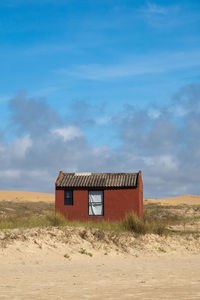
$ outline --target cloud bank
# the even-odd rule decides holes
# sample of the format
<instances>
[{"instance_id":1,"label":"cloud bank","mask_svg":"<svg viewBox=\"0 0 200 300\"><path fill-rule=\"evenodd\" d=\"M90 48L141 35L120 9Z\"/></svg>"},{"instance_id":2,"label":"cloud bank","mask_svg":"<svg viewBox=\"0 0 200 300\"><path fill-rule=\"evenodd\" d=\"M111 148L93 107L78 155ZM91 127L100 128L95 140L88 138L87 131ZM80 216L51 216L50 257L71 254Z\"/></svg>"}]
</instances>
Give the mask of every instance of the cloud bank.
<instances>
[{"instance_id":1,"label":"cloud bank","mask_svg":"<svg viewBox=\"0 0 200 300\"><path fill-rule=\"evenodd\" d=\"M19 93L13 99L9 100L10 117L9 130L5 131L1 130L0 139L0 190L22 190L46 192L53 192L55 179L59 171L72 172L76 171L107 172L132 172L142 169L143 175L145 197L156 197L186 194L200 194L199 180L200 176L200 85L190 85L184 87L173 96L168 106L140 109L128 104L121 109L120 113L110 116L107 121L120 142L120 146L112 148L112 141L108 144L103 144L97 147L90 144L87 139L82 125L86 124L92 131L94 124L101 126L98 120L90 116L88 121L88 110L97 112L97 107L78 101L74 104L70 121L66 123L50 106L45 100L28 98L25 93ZM76 120L78 113L83 112L85 107L85 116L81 113L82 119ZM9 138L7 132L13 137Z\"/></svg>"}]
</instances>

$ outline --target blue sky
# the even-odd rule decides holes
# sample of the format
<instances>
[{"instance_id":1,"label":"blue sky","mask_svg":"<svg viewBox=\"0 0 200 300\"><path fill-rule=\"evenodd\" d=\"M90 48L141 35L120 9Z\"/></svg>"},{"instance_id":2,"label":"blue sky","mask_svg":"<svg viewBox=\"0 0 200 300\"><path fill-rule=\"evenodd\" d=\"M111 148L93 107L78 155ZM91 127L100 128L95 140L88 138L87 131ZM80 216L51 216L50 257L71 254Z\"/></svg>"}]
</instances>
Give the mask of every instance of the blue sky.
<instances>
[{"instance_id":1,"label":"blue sky","mask_svg":"<svg viewBox=\"0 0 200 300\"><path fill-rule=\"evenodd\" d=\"M14 0L6 0L0 2L0 63L1 69L0 92L0 144L6 153L8 162L1 170L7 181L2 183L7 189L52 190L48 185L56 176L58 169L84 171L134 171L140 168L144 171L144 181L146 185L146 195L155 196L166 195L164 183L170 176L173 168L177 178L170 195L185 193L200 193L194 182L184 189L180 180L182 172L181 166L185 158L185 150L191 142L186 139L184 132L191 130L190 134L195 137L194 141L199 138L198 126L198 118L194 118L197 122L196 126L187 120L198 113L197 105L200 100L199 92L200 72L200 1L135 1L117 0L95 1ZM40 165L45 153L38 149L39 137L51 144L54 138L53 132L63 137L61 148L65 151L71 149L74 156L65 161L62 156L49 171L48 161L42 166L50 178L41 185L32 176L30 180L33 184L23 182L22 177L28 164L34 174L40 174ZM156 168L158 181L150 179L155 161L151 143L154 139L162 145L162 139L168 139L168 144L157 153L161 160L161 166ZM15 156L15 146L24 142L26 146L22 147L23 159ZM41 153L35 159L35 163L31 166L31 150ZM170 167L163 175L157 171L165 165ZM96 163L95 153L105 153L99 160L101 164ZM195 161L188 160L190 171L194 172ZM45 138L39 134L45 126L46 130ZM134 160L130 164L130 149L132 149ZM16 174L17 182L13 187L13 174ZM156 183L160 181L162 187L156 191ZM170 132L179 131L171 142L172 136ZM88 148L89 157L83 153L84 147ZM87 163L91 156L93 164ZM122 162L117 167L119 156ZM49 159L53 157L53 153L49 153ZM167 148L173 142L173 148ZM45 108L48 112L40 113ZM79 150L76 155L73 149ZM36 131L36 123L40 130ZM33 134L37 131L37 138ZM159 133L155 128L161 129ZM143 127L138 123L143 122ZM168 115L168 121L164 120ZM196 159L200 158L196 153ZM85 163L80 162L81 158ZM183 161L179 161L181 156Z\"/></svg>"}]
</instances>

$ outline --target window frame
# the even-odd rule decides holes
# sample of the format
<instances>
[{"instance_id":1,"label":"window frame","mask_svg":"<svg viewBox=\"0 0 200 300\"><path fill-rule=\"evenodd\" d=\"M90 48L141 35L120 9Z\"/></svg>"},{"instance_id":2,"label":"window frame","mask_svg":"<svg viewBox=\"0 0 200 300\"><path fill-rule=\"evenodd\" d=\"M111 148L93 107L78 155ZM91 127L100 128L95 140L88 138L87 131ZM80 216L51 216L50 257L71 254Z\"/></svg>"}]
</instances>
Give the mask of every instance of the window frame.
<instances>
[{"instance_id":1,"label":"window frame","mask_svg":"<svg viewBox=\"0 0 200 300\"><path fill-rule=\"evenodd\" d=\"M73 206L74 204L73 194L73 190L64 190L64 206ZM71 197L70 198L66 197L67 192L68 193L71 192ZM68 199L72 200L71 201L70 205L69 202L67 205L66 200Z\"/></svg>"},{"instance_id":2,"label":"window frame","mask_svg":"<svg viewBox=\"0 0 200 300\"><path fill-rule=\"evenodd\" d=\"M97 190L91 189L93 190L88 190L88 215L89 217L104 216L104 190ZM91 192L95 192L93 191L98 192L102 192L102 203L101 201L102 205L102 214L94 215L95 214L91 214L93 215L89 214L90 203L89 200L89 193Z\"/></svg>"}]
</instances>

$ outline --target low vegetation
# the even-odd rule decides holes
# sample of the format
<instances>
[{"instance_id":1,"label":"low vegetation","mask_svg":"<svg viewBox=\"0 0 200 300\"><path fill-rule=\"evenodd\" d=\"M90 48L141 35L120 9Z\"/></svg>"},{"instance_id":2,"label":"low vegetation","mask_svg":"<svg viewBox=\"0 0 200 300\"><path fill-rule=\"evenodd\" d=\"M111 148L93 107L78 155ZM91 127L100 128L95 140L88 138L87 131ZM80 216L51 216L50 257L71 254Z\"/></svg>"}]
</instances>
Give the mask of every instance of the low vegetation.
<instances>
[{"instance_id":1,"label":"low vegetation","mask_svg":"<svg viewBox=\"0 0 200 300\"><path fill-rule=\"evenodd\" d=\"M81 248L79 252L80 254L84 254L89 256L92 257L93 255L93 254L89 252L85 249L83 248Z\"/></svg>"},{"instance_id":2,"label":"low vegetation","mask_svg":"<svg viewBox=\"0 0 200 300\"><path fill-rule=\"evenodd\" d=\"M39 202L35 203L31 202L16 202L2 201L0 204L0 229L25 228L54 226L58 227L63 226L67 226L102 229L98 232L103 235L103 230L115 232L123 232L127 231L135 234L142 235L150 233L161 235L168 234L177 234L200 233L200 206L163 206L156 204L151 204L145 205L145 211L143 220L139 218L133 213L129 214L120 222L90 222L70 221L65 219L62 215L54 213L54 203L49 203ZM81 234L84 235L84 230Z\"/></svg>"},{"instance_id":3,"label":"low vegetation","mask_svg":"<svg viewBox=\"0 0 200 300\"><path fill-rule=\"evenodd\" d=\"M146 218L140 219L136 214L132 213L130 213L130 214L126 216L122 222L124 229L135 233L142 234L152 233L162 235L166 233L167 233L166 223L164 223L160 221L155 221L151 219Z\"/></svg>"},{"instance_id":4,"label":"low vegetation","mask_svg":"<svg viewBox=\"0 0 200 300\"><path fill-rule=\"evenodd\" d=\"M70 259L70 256L66 253L64 256L66 259Z\"/></svg>"},{"instance_id":5,"label":"low vegetation","mask_svg":"<svg viewBox=\"0 0 200 300\"><path fill-rule=\"evenodd\" d=\"M167 252L164 248L160 247L158 249L159 252L166 253Z\"/></svg>"}]
</instances>

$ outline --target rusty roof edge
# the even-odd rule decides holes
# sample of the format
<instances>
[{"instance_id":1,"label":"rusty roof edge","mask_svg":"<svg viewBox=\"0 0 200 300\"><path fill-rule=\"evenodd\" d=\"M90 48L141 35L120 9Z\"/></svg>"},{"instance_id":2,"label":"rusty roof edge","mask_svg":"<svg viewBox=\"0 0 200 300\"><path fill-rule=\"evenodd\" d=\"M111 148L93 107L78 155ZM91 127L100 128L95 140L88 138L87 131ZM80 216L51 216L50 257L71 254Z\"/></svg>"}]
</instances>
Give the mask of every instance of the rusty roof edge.
<instances>
[{"instance_id":1,"label":"rusty roof edge","mask_svg":"<svg viewBox=\"0 0 200 300\"><path fill-rule=\"evenodd\" d=\"M135 180L136 182L135 183L138 188L139 181L139 177L141 176L141 169L137 174L137 176Z\"/></svg>"},{"instance_id":2,"label":"rusty roof edge","mask_svg":"<svg viewBox=\"0 0 200 300\"><path fill-rule=\"evenodd\" d=\"M58 186L60 182L63 175L63 173L64 172L60 171L56 181L55 185Z\"/></svg>"}]
</instances>

